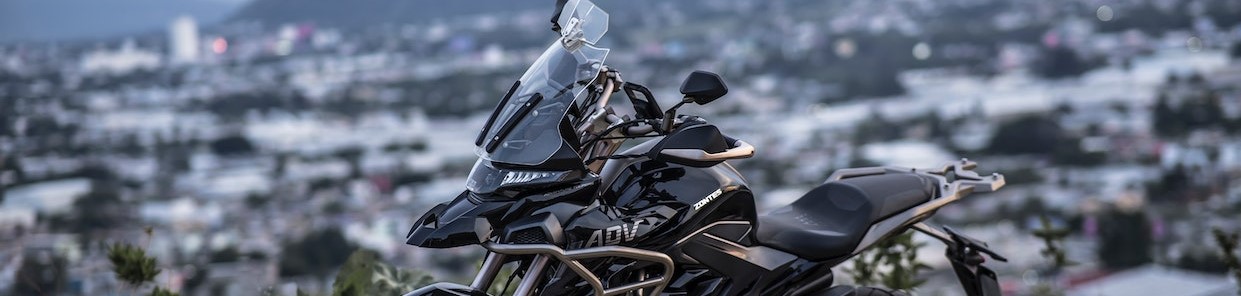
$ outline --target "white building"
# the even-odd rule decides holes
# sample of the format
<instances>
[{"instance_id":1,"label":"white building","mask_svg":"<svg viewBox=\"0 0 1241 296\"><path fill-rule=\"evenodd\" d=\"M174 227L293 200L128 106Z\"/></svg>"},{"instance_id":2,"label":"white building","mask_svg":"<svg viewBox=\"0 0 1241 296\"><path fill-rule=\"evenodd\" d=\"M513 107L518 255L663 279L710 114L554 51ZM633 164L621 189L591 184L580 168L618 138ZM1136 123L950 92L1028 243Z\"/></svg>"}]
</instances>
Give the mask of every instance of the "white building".
<instances>
[{"instance_id":1,"label":"white building","mask_svg":"<svg viewBox=\"0 0 1241 296\"><path fill-rule=\"evenodd\" d=\"M22 209L31 210L41 213L65 213L71 210L73 203L81 196L89 193L91 186L90 180L83 178L76 178L36 183L11 188L6 191L6 197L0 207L4 209Z\"/></svg>"},{"instance_id":2,"label":"white building","mask_svg":"<svg viewBox=\"0 0 1241 296\"><path fill-rule=\"evenodd\" d=\"M175 19L169 26L169 30L170 58L172 63L192 63L197 62L199 55L199 39L198 28L194 18L187 16L182 16Z\"/></svg>"},{"instance_id":3,"label":"white building","mask_svg":"<svg viewBox=\"0 0 1241 296\"><path fill-rule=\"evenodd\" d=\"M125 73L139 69L153 69L160 66L160 58L158 54L154 52L138 49L132 40L126 40L118 51L104 49L92 51L85 54L80 61L80 68L85 72L100 72Z\"/></svg>"}]
</instances>

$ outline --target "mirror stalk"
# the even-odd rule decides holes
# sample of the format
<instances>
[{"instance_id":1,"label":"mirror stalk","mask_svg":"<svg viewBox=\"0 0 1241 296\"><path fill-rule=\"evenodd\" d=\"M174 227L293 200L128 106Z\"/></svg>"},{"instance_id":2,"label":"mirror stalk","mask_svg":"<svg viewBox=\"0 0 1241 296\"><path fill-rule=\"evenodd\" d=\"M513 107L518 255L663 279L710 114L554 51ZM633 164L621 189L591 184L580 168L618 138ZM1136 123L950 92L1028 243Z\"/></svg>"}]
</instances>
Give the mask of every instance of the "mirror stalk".
<instances>
[{"instance_id":1,"label":"mirror stalk","mask_svg":"<svg viewBox=\"0 0 1241 296\"><path fill-rule=\"evenodd\" d=\"M687 103L694 101L693 97L685 96L682 101L675 105L670 108L665 112L663 120L663 129L665 134L671 132L673 128L673 124L676 116L676 110L680 107Z\"/></svg>"}]
</instances>

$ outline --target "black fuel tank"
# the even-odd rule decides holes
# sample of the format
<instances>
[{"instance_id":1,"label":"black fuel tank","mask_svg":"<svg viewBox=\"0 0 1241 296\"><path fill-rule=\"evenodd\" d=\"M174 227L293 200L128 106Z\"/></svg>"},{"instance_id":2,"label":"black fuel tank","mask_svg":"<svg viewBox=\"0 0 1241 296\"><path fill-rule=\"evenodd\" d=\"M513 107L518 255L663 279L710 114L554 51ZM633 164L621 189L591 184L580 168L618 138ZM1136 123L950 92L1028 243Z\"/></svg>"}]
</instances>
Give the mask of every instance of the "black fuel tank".
<instances>
[{"instance_id":1,"label":"black fuel tank","mask_svg":"<svg viewBox=\"0 0 1241 296\"><path fill-rule=\"evenodd\" d=\"M615 244L638 247L653 248L667 247L700 228L719 220L740 220L753 222L756 216L753 196L739 172L725 161L708 167L696 167L640 157L637 158L613 160L604 167L600 176L604 187L600 193L603 206L595 210L585 212L571 220L566 227L572 246L584 247ZM641 154L655 146L656 139L629 149L621 154Z\"/></svg>"}]
</instances>

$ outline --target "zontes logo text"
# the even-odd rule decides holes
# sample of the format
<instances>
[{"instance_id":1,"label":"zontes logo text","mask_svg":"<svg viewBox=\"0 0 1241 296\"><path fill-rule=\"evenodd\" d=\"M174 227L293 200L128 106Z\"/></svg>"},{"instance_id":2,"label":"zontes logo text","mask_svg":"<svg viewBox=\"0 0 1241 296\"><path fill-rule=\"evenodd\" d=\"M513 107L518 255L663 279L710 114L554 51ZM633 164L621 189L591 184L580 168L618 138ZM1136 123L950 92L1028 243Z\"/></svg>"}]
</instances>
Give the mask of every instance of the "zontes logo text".
<instances>
[{"instance_id":1,"label":"zontes logo text","mask_svg":"<svg viewBox=\"0 0 1241 296\"><path fill-rule=\"evenodd\" d=\"M609 245L615 245L624 242L633 241L637 236L638 230L638 226L644 222L644 220L637 220L631 225L627 224L623 224L609 227L605 229L595 230L589 239L586 243L586 247Z\"/></svg>"},{"instance_id":2,"label":"zontes logo text","mask_svg":"<svg viewBox=\"0 0 1241 296\"><path fill-rule=\"evenodd\" d=\"M722 194L722 190L718 189L713 192L699 201L694 204L693 205L694 210L699 210L706 205Z\"/></svg>"}]
</instances>

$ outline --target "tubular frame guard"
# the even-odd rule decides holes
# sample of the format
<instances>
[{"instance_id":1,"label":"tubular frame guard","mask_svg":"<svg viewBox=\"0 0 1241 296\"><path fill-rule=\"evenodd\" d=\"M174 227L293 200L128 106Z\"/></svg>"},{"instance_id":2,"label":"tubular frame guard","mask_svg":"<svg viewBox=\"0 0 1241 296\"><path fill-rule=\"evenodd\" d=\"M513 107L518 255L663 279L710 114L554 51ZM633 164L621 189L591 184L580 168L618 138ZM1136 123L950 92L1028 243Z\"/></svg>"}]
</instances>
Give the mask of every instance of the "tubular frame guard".
<instances>
[{"instance_id":1,"label":"tubular frame guard","mask_svg":"<svg viewBox=\"0 0 1241 296\"><path fill-rule=\"evenodd\" d=\"M563 263L576 274L581 277L592 286L595 296L607 296L623 294L647 288L652 288L650 295L658 295L668 284L671 280L670 274L674 271L674 262L668 255L658 252L619 246L607 246L570 250L565 250L555 246L546 244L506 244L484 243L484 247L492 252L509 255L531 255L540 254L552 256ZM604 287L602 281L579 261L583 259L600 258L602 257L618 257L660 263L664 268L664 272L657 277L611 288Z\"/></svg>"}]
</instances>

